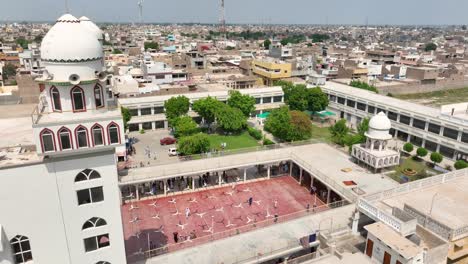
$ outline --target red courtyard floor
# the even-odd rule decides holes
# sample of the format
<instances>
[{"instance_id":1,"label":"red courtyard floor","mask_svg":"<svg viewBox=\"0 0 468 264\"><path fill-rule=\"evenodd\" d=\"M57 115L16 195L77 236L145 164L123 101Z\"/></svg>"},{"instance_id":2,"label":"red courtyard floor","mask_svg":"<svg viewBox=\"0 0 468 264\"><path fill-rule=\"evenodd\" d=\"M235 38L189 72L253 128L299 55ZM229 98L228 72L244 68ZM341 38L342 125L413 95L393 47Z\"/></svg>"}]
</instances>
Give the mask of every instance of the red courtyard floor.
<instances>
[{"instance_id":1,"label":"red courtyard floor","mask_svg":"<svg viewBox=\"0 0 468 264\"><path fill-rule=\"evenodd\" d=\"M277 222L282 222L306 215L306 207L309 203L311 212L315 201L317 206L316 210L327 210L323 202L311 195L307 189L301 186L291 176L284 176L278 178L237 185L183 194L124 204L122 208L126 253L130 260L138 256L145 257L192 246L270 225L275 223L275 213L278 217ZM178 233L178 244L174 240L174 232ZM249 207L248 198L253 197L253 203ZM186 218L185 212L188 207L191 214ZM151 248L152 252L146 252Z\"/></svg>"}]
</instances>

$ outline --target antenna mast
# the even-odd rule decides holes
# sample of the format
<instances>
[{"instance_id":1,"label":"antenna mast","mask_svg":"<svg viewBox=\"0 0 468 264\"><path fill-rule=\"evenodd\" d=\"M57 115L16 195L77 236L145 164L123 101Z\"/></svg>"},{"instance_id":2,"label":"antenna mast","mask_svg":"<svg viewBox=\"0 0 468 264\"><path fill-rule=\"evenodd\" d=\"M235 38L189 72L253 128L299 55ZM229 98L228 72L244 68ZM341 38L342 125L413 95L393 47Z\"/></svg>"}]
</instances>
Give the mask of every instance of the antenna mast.
<instances>
[{"instance_id":1,"label":"antenna mast","mask_svg":"<svg viewBox=\"0 0 468 264\"><path fill-rule=\"evenodd\" d=\"M144 0L138 0L137 4L139 9L139 21L141 25L143 22L143 4Z\"/></svg>"},{"instance_id":2,"label":"antenna mast","mask_svg":"<svg viewBox=\"0 0 468 264\"><path fill-rule=\"evenodd\" d=\"M226 33L226 29L225 12L225 7L224 0L219 0L221 1L220 12L219 22L220 24L220 31L224 38L225 39L227 38Z\"/></svg>"}]
</instances>

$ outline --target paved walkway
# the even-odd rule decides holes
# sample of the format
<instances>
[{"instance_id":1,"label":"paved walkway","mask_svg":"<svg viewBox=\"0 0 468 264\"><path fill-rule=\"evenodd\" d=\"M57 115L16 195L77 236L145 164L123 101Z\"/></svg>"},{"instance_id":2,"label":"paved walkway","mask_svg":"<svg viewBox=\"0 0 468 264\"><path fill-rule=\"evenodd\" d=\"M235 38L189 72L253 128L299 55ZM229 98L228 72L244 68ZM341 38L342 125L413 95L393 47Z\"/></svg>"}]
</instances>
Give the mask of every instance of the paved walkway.
<instances>
[{"instance_id":1,"label":"paved walkway","mask_svg":"<svg viewBox=\"0 0 468 264\"><path fill-rule=\"evenodd\" d=\"M270 252L300 245L299 238L315 232L320 229L323 230L328 230L333 223L333 229L343 227L349 224L349 220L355 209L355 204L350 205L301 218L293 221L275 225L254 231L195 247L156 257L136 263L141 264L162 264L171 263L188 264L205 263L222 264L242 262L260 255L266 255Z\"/></svg>"}]
</instances>

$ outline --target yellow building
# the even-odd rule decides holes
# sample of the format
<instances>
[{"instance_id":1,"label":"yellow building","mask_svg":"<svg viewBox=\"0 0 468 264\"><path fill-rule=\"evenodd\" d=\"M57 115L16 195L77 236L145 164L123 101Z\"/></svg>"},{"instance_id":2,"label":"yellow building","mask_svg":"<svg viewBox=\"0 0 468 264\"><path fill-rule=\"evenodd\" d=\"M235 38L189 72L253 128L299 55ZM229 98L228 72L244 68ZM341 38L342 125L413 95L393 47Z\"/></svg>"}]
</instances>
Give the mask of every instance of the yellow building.
<instances>
[{"instance_id":1,"label":"yellow building","mask_svg":"<svg viewBox=\"0 0 468 264\"><path fill-rule=\"evenodd\" d=\"M263 83L268 86L272 86L274 81L285 78L291 78L292 67L291 63L279 62L275 61L257 60L252 60L252 72L263 79Z\"/></svg>"}]
</instances>

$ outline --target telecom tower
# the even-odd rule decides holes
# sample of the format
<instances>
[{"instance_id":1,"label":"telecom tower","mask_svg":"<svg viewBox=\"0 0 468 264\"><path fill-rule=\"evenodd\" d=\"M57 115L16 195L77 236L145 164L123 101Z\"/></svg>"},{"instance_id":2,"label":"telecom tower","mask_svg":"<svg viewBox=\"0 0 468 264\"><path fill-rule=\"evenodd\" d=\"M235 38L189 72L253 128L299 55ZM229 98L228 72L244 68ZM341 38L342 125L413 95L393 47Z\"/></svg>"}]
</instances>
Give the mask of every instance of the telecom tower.
<instances>
[{"instance_id":1,"label":"telecom tower","mask_svg":"<svg viewBox=\"0 0 468 264\"><path fill-rule=\"evenodd\" d=\"M139 21L142 25L143 21L143 4L144 0L138 0L137 4L139 9Z\"/></svg>"},{"instance_id":2,"label":"telecom tower","mask_svg":"<svg viewBox=\"0 0 468 264\"><path fill-rule=\"evenodd\" d=\"M220 13L219 21L220 25L220 31L224 38L225 39L227 38L226 33L226 29L225 12L225 7L224 0L221 0Z\"/></svg>"}]
</instances>

